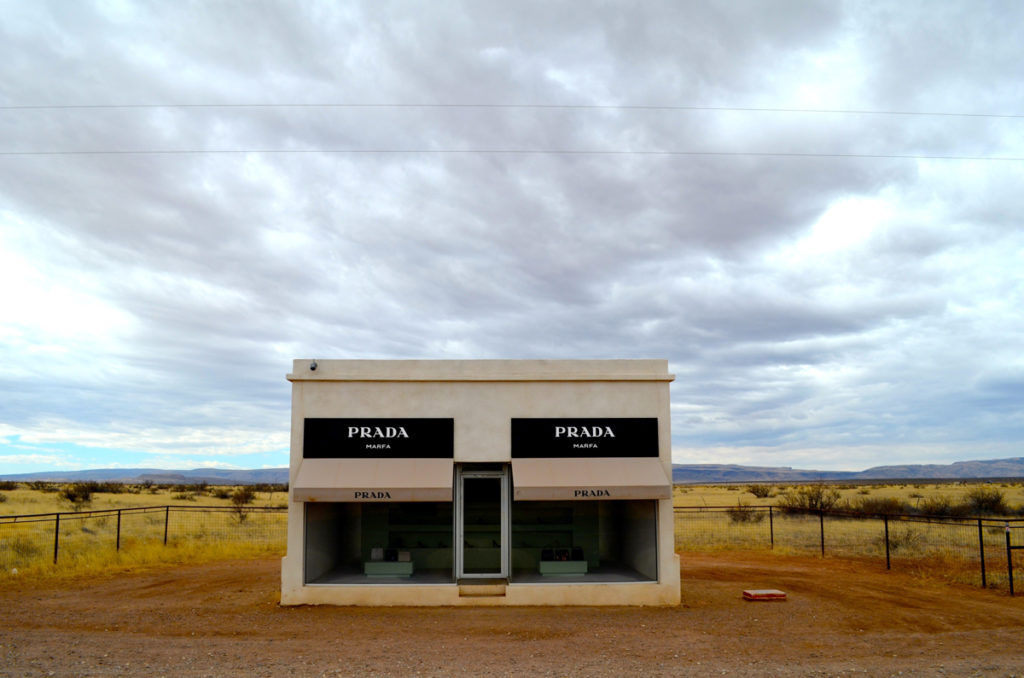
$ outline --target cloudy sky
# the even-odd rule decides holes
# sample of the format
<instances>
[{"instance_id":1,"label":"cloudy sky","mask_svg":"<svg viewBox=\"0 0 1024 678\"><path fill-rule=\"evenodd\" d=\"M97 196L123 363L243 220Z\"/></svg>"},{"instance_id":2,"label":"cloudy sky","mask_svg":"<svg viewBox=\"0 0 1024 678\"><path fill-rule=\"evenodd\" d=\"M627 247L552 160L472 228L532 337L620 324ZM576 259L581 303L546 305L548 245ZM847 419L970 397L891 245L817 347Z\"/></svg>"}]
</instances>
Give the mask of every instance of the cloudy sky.
<instances>
[{"instance_id":1,"label":"cloudy sky","mask_svg":"<svg viewBox=\"0 0 1024 678\"><path fill-rule=\"evenodd\" d=\"M959 2L550 2L109 2L0 0L0 473L107 467L286 467L292 358L667 358L677 379L671 388L675 461L855 470L888 463L936 463L1024 455L1024 72L1021 67L1024 2Z\"/></svg>"}]
</instances>

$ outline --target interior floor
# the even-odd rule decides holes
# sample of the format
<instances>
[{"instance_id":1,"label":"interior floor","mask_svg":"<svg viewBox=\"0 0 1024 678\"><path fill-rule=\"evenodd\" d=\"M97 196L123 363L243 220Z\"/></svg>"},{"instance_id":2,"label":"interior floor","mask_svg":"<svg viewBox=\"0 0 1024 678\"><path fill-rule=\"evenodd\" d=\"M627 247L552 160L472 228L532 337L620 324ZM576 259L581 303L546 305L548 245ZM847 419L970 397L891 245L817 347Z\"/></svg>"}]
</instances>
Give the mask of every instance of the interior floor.
<instances>
[{"instance_id":1,"label":"interior floor","mask_svg":"<svg viewBox=\"0 0 1024 678\"><path fill-rule=\"evenodd\" d=\"M454 584L451 570L424 570L416 571L410 576L369 576L351 567L339 567L324 574L307 584L312 585L399 585Z\"/></svg>"},{"instance_id":2,"label":"interior floor","mask_svg":"<svg viewBox=\"0 0 1024 678\"><path fill-rule=\"evenodd\" d=\"M451 571L428 570L418 571L410 576L368 576L350 567L339 567L322 575L306 585L417 585L456 584ZM586 575L542 575L535 571L525 570L515 570L508 583L513 584L621 583L650 582L654 580L628 567L617 564L607 564L591 569Z\"/></svg>"},{"instance_id":3,"label":"interior floor","mask_svg":"<svg viewBox=\"0 0 1024 678\"><path fill-rule=\"evenodd\" d=\"M612 583L649 582L654 580L630 568L620 564L611 563L601 565L590 569L587 574L577 575L542 575L535 570L515 570L509 583L554 583L558 584L567 583Z\"/></svg>"}]
</instances>

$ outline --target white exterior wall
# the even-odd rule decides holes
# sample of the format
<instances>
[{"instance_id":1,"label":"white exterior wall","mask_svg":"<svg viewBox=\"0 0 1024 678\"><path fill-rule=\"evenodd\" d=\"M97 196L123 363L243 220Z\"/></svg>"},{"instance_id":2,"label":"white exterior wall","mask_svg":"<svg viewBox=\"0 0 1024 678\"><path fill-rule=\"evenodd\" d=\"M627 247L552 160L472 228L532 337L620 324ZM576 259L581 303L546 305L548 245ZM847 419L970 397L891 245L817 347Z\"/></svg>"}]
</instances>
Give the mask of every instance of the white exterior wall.
<instances>
[{"instance_id":1,"label":"white exterior wall","mask_svg":"<svg viewBox=\"0 0 1024 678\"><path fill-rule=\"evenodd\" d=\"M304 419L321 417L368 418L454 418L454 462L511 462L511 420L515 418L659 418L659 453L667 478L671 478L671 447L669 385L674 377L667 372L667 360L567 361L318 361L315 371L310 369L311 360L295 360L289 379L293 384L290 480L292 487L302 458ZM369 585L303 585L304 503L289 501L288 554L282 562L281 604L400 605L674 605L679 603L679 560L674 551L674 529L671 499L658 500L658 581L621 584L593 583L508 584L504 597L461 597L458 585L373 584Z\"/></svg>"}]
</instances>

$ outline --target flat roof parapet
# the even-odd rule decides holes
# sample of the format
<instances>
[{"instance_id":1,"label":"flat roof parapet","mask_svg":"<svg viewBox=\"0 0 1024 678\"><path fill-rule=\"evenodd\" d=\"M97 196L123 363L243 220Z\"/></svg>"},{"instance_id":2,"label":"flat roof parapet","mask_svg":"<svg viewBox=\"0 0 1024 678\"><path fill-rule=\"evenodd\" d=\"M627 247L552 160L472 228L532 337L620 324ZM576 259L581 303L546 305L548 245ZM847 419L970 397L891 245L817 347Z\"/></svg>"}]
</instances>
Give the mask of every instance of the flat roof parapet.
<instances>
[{"instance_id":1,"label":"flat roof parapet","mask_svg":"<svg viewBox=\"0 0 1024 678\"><path fill-rule=\"evenodd\" d=\"M668 373L668 360L654 359L628 360L332 360L296 359L293 363L293 372L286 377L290 381L319 381L448 382L583 381L674 381L675 375Z\"/></svg>"}]
</instances>

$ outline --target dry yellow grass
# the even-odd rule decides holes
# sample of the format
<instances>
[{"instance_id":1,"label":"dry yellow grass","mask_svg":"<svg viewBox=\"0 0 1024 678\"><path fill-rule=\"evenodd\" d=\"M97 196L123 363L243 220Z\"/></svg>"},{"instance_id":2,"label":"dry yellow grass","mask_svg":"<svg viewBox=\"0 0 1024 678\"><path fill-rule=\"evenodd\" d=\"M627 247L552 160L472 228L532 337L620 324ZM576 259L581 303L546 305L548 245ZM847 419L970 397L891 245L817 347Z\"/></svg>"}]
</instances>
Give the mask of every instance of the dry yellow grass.
<instances>
[{"instance_id":1,"label":"dry yellow grass","mask_svg":"<svg viewBox=\"0 0 1024 678\"><path fill-rule=\"evenodd\" d=\"M232 506L230 498L217 498L210 493L222 489L228 491L234 490L234 486L210 487L200 494L191 491L154 487L148 489L131 485L131 490L121 493L94 493L87 510L98 510L152 506L177 505L196 505L228 507ZM20 483L18 489L0 491L7 499L0 504L0 516L63 512L73 511L71 504L60 500L57 490L64 484L54 484L52 492L32 489ZM261 492L256 492L256 497L251 506L262 507L282 507L287 505L287 492Z\"/></svg>"},{"instance_id":2,"label":"dry yellow grass","mask_svg":"<svg viewBox=\"0 0 1024 678\"><path fill-rule=\"evenodd\" d=\"M821 553L823 526L826 557L867 558L884 565L886 556L885 522L879 518L859 518L792 514L776 509L769 520L768 511L744 511L734 508L741 504L756 507L775 506L781 492L799 485L774 485L775 497L757 498L743 485L677 486L674 494L676 547L680 552L761 549L771 548L773 539L775 552L796 554ZM920 516L903 519L891 518L888 522L889 557L893 568L926 576L978 585L981 580L981 553L984 548L988 585L1005 587L1007 578L1006 533L1000 517L983 521L980 532L977 520L931 521ZM1007 506L1014 511L1024 505L1024 486L1020 483L896 483L885 485L830 484L840 492L839 508L846 504L855 506L861 498L894 498L911 506L935 497L949 497L953 503L960 503L968 493L981 487L1003 491ZM1024 569L1024 551L1014 553L1015 570ZM1014 544L1024 544L1024 529L1014 529L1012 539ZM734 507L732 511L712 510L708 507Z\"/></svg>"},{"instance_id":3,"label":"dry yellow grass","mask_svg":"<svg viewBox=\"0 0 1024 678\"><path fill-rule=\"evenodd\" d=\"M0 505L0 578L71 577L149 567L159 563L170 564L284 553L287 519L285 511L262 511L258 508L280 508L286 505L287 495L282 492L258 492L254 502L242 512L233 510L230 498L211 496L228 494L235 488L208 488L202 493L161 488L134 488L130 493L94 493L89 506L77 513L54 492L22 486L2 492L7 499ZM61 512L57 563L54 565L55 522L52 516L44 515L37 519L10 518L30 514L50 514ZM118 521L117 509L124 509ZM217 507L212 512L201 507Z\"/></svg>"},{"instance_id":4,"label":"dry yellow grass","mask_svg":"<svg viewBox=\"0 0 1024 678\"><path fill-rule=\"evenodd\" d=\"M51 518L38 522L4 523L2 516L70 512L70 505L59 500L57 493L22 487L1 491L7 498L0 506L0 578L71 577L179 563L283 553L287 520L285 512L253 513L242 520L232 511L209 512L197 510L199 506L232 507L230 499L211 496L218 488L209 488L202 494L163 488L142 489L135 493L95 493L88 510L137 509L141 507L175 505L169 516L164 508L149 512L123 512L121 526L121 549L117 549L116 515L68 515L62 516L58 564L53 564L54 524ZM680 512L676 519L676 544L679 551L768 548L772 532L777 552L807 553L820 550L820 523L816 517L786 515L776 510L770 524L764 512L748 521L738 521L723 511ZM931 571L941 562L941 569L962 582L977 579L979 540L976 526L954 526L923 521L890 521L890 557L902 567ZM885 559L884 525L879 519L861 520L827 518L825 526L827 555ZM832 484L841 494L840 502L856 503L860 497L891 497L911 503L940 495L957 502L980 483L896 483L887 485ZM746 484L675 487L674 502L677 507L773 506L778 496L759 499L749 492ZM982 535L992 578L1005 577L1005 535L999 526L986 526ZM984 484L1003 491L1010 507L1024 506L1024 486L1020 483ZM286 492L258 492L252 507L284 507L288 501ZM776 494L797 485L773 485ZM166 522L169 529L167 546L162 541Z\"/></svg>"},{"instance_id":5,"label":"dry yellow grass","mask_svg":"<svg viewBox=\"0 0 1024 678\"><path fill-rule=\"evenodd\" d=\"M5 568L0 578L21 581L30 581L40 579L72 579L85 576L104 575L170 566L186 563L196 563L241 558L284 555L284 545L258 542L246 542L216 543L182 540L165 546L160 542L151 542L116 551L102 548L94 548L71 555L54 564L50 558L35 559L18 567Z\"/></svg>"},{"instance_id":6,"label":"dry yellow grass","mask_svg":"<svg viewBox=\"0 0 1024 678\"><path fill-rule=\"evenodd\" d=\"M894 498L914 506L927 499L942 496L950 498L954 503L959 503L974 488L985 487L998 489L1005 494L1007 504L1013 507L1024 507L1024 481L987 483L972 481L949 483L909 482L901 483L857 485L839 482L824 484L840 492L840 504L846 503L855 504L862 497L883 498ZM788 489L799 487L801 483L785 483L771 484L773 496L769 498L758 498L749 492L748 487L757 483L740 483L736 484L698 485L680 485L674 487L674 505L678 507L723 506L735 506L740 502L754 506L776 505L779 494Z\"/></svg>"}]
</instances>

